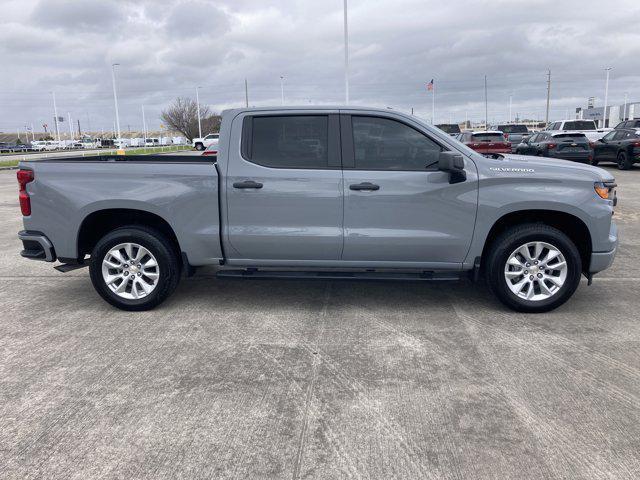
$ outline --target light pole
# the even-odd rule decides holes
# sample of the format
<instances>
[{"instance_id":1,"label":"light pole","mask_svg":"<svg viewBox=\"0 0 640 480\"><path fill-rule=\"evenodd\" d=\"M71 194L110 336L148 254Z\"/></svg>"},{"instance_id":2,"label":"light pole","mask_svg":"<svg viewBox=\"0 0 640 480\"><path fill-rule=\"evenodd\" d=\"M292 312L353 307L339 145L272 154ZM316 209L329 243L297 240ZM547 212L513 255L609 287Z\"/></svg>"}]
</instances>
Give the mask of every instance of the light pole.
<instances>
[{"instance_id":1,"label":"light pole","mask_svg":"<svg viewBox=\"0 0 640 480\"><path fill-rule=\"evenodd\" d=\"M488 108L487 87L487 77L485 74L484 79L484 84L485 104L485 130L489 129L488 128Z\"/></svg>"},{"instance_id":2,"label":"light pole","mask_svg":"<svg viewBox=\"0 0 640 480\"><path fill-rule=\"evenodd\" d=\"M345 85L345 104L349 105L349 60L348 37L348 28L347 5L347 0L344 0L344 58L345 68L344 72L345 78L344 77Z\"/></svg>"},{"instance_id":3,"label":"light pole","mask_svg":"<svg viewBox=\"0 0 640 480\"><path fill-rule=\"evenodd\" d=\"M547 84L547 98L546 105L545 122L545 126L549 124L550 101L551 81L551 72L549 68L547 75L548 79Z\"/></svg>"},{"instance_id":4,"label":"light pole","mask_svg":"<svg viewBox=\"0 0 640 480\"><path fill-rule=\"evenodd\" d=\"M280 76L281 92L281 104L284 105L284 76Z\"/></svg>"},{"instance_id":5,"label":"light pole","mask_svg":"<svg viewBox=\"0 0 640 480\"><path fill-rule=\"evenodd\" d=\"M146 147L147 134L146 125L145 112L144 105L142 105L142 114L143 130L143 134L144 146Z\"/></svg>"},{"instance_id":6,"label":"light pole","mask_svg":"<svg viewBox=\"0 0 640 480\"><path fill-rule=\"evenodd\" d=\"M512 123L512 104L513 94L509 95L509 123Z\"/></svg>"},{"instance_id":7,"label":"light pole","mask_svg":"<svg viewBox=\"0 0 640 480\"><path fill-rule=\"evenodd\" d=\"M624 98L624 106L622 120L627 120L627 112L626 114L627 109L628 93L625 93Z\"/></svg>"},{"instance_id":8,"label":"light pole","mask_svg":"<svg viewBox=\"0 0 640 480\"><path fill-rule=\"evenodd\" d=\"M55 92L51 92L52 94L53 99L54 115L54 120L56 132L56 139L59 143L60 137L58 123L58 118L56 102Z\"/></svg>"},{"instance_id":9,"label":"light pole","mask_svg":"<svg viewBox=\"0 0 640 480\"><path fill-rule=\"evenodd\" d=\"M199 138L202 138L201 123L200 109L199 100L199 89L202 87L196 87L196 92L197 112L198 124Z\"/></svg>"},{"instance_id":10,"label":"light pole","mask_svg":"<svg viewBox=\"0 0 640 480\"><path fill-rule=\"evenodd\" d=\"M608 92L609 81L610 71L611 71L613 67L606 67L605 69L606 73L605 92L604 102L603 117L602 124L602 128L606 127L607 114Z\"/></svg>"},{"instance_id":11,"label":"light pole","mask_svg":"<svg viewBox=\"0 0 640 480\"><path fill-rule=\"evenodd\" d=\"M117 135L117 139L120 140L120 129L119 114L117 96L116 84L115 73L115 67L120 65L117 62L112 65L112 75L113 89L115 109L116 119Z\"/></svg>"}]
</instances>

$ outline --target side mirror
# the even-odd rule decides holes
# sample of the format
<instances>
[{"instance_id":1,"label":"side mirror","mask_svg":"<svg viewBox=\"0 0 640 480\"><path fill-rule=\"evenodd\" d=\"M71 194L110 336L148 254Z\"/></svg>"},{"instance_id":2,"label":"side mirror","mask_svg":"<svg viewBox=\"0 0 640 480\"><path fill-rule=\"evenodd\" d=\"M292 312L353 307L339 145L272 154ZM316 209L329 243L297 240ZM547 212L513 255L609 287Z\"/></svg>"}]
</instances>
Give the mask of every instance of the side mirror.
<instances>
[{"instance_id":1,"label":"side mirror","mask_svg":"<svg viewBox=\"0 0 640 480\"><path fill-rule=\"evenodd\" d=\"M438 170L449 173L449 184L458 183L466 180L466 174L464 170L464 160L461 154L449 151L444 151L439 153L438 164Z\"/></svg>"}]
</instances>

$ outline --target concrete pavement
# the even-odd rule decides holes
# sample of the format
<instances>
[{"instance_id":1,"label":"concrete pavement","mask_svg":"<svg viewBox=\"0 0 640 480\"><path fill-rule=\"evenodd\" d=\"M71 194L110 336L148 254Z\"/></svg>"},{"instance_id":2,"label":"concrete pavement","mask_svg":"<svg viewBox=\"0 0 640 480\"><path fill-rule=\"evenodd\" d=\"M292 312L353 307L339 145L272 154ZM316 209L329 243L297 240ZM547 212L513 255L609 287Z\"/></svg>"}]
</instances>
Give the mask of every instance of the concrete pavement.
<instances>
[{"instance_id":1,"label":"concrete pavement","mask_svg":"<svg viewBox=\"0 0 640 480\"><path fill-rule=\"evenodd\" d=\"M0 174L0 478L233 478L237 479L436 478L450 479L640 478L640 272L640 167L625 173L609 167L618 179L620 203L616 213L623 240L614 267L596 278L592 287L583 282L573 299L556 311L539 315L516 314L499 305L484 287L465 282L441 284L215 280L210 269L182 282L176 293L156 311L130 314L110 307L93 291L85 269L61 275L47 264L20 259L16 232L21 228L14 171Z\"/></svg>"}]
</instances>

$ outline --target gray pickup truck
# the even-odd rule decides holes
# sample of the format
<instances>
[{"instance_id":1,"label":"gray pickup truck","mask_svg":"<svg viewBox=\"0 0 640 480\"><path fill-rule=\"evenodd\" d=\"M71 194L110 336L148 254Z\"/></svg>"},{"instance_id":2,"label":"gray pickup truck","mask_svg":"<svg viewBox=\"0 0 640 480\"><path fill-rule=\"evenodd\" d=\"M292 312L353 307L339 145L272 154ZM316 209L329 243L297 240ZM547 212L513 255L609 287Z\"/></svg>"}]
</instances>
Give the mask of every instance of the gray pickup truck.
<instances>
[{"instance_id":1,"label":"gray pickup truck","mask_svg":"<svg viewBox=\"0 0 640 480\"><path fill-rule=\"evenodd\" d=\"M262 108L227 110L223 113L218 156L137 156L52 159L21 162L18 176L25 229L18 234L24 245L22 257L61 263L56 268L64 272L88 264L94 289L108 302L125 310L144 310L158 305L174 291L181 275L191 275L198 266L216 265L220 277L246 277L441 280L468 276L485 279L498 298L516 311L545 312L565 302L576 291L582 273L588 278L612 265L619 239L612 217L616 202L614 178L606 170L559 160L508 155L487 159L441 131L410 116L388 110L340 107L326 108Z\"/></svg>"}]
</instances>

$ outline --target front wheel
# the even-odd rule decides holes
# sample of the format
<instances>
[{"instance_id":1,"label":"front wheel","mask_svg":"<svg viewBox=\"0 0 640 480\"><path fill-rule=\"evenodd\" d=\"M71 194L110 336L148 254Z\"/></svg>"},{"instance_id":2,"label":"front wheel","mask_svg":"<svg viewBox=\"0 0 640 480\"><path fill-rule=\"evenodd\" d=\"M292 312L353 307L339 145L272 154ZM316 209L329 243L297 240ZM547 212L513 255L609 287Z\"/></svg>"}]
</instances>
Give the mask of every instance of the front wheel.
<instances>
[{"instance_id":1,"label":"front wheel","mask_svg":"<svg viewBox=\"0 0 640 480\"><path fill-rule=\"evenodd\" d=\"M180 275L180 268L176 252L170 241L158 231L141 226L131 226L113 230L98 241L91 254L90 267L90 276L95 289L107 302L123 310L138 311L151 309L163 302L177 286Z\"/></svg>"},{"instance_id":2,"label":"front wheel","mask_svg":"<svg viewBox=\"0 0 640 480\"><path fill-rule=\"evenodd\" d=\"M500 301L516 311L535 313L549 311L565 303L573 294L579 285L581 273L581 260L579 252L572 240L559 230L550 226L538 224L526 224L509 229L497 238L491 246L487 261L487 277L490 288Z\"/></svg>"}]
</instances>

